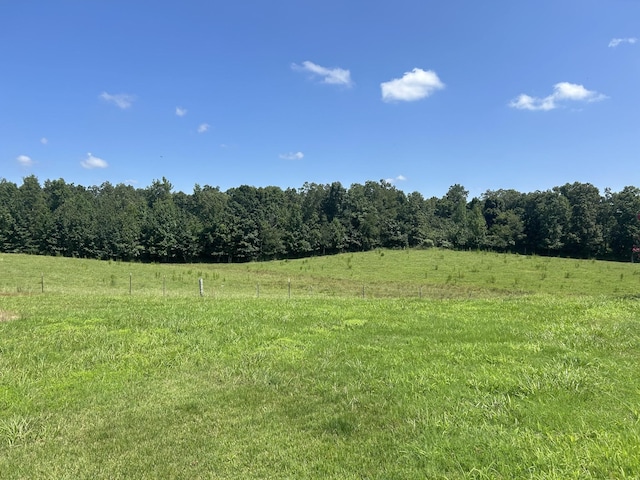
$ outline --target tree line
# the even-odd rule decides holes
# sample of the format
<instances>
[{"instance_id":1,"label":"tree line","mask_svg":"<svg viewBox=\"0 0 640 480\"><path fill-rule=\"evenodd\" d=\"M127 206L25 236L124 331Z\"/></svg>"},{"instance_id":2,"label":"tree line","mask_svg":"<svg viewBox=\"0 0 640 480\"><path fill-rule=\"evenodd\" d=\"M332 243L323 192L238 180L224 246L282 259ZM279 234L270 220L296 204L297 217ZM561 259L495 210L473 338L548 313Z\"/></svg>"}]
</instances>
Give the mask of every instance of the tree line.
<instances>
[{"instance_id":1,"label":"tree line","mask_svg":"<svg viewBox=\"0 0 640 480\"><path fill-rule=\"evenodd\" d=\"M174 192L168 179L156 180L147 188L135 188L131 185L106 183L89 187L67 183L62 179L45 181L42 186L36 176L27 176L21 186L0 178L0 252L21 253L132 261L165 262L240 262L301 257L380 248L437 247L461 249L485 249L526 253L629 260L636 245L640 245L640 189L629 185L618 193L607 189L602 193L592 184L575 182L548 190L523 193L513 190L488 190L478 198L468 199L468 192L462 185L454 184L442 198L426 198L418 192L406 194L386 181L353 184L348 189L338 182L327 184L306 183L299 189L290 188L241 186L223 192L217 187L195 185L193 193Z\"/></svg>"}]
</instances>

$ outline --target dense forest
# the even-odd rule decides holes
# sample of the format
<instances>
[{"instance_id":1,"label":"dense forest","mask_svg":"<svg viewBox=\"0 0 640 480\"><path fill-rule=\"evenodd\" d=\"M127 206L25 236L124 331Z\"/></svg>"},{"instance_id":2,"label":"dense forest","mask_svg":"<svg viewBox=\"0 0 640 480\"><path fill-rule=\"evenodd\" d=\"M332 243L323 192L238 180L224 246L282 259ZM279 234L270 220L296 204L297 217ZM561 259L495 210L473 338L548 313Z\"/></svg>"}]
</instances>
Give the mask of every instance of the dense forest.
<instances>
[{"instance_id":1,"label":"dense forest","mask_svg":"<svg viewBox=\"0 0 640 480\"><path fill-rule=\"evenodd\" d=\"M591 184L578 182L531 193L508 190L487 191L478 198L468 199L468 192L460 185L453 185L442 198L426 198L418 192L407 194L385 181L354 184L347 188L337 182L330 184L307 183L300 189L272 187L239 186L223 192L217 187L195 185L193 193L174 192L171 183L163 178L142 189L123 184L86 187L67 183L62 179L45 181L43 186L35 176L27 176L21 186L0 178L0 252L162 262L239 262L300 257L379 248L436 247L463 249L484 249L535 254L631 260L640 232L640 189L630 186L617 193L606 190L603 194Z\"/></svg>"}]
</instances>

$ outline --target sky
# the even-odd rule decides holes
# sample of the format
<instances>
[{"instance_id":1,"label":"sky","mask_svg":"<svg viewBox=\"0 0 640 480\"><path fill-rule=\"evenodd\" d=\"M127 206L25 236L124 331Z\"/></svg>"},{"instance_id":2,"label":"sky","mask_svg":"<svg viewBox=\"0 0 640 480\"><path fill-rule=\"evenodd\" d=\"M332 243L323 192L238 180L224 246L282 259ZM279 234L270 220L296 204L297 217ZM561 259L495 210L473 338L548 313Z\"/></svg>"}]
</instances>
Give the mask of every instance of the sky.
<instances>
[{"instance_id":1,"label":"sky","mask_svg":"<svg viewBox=\"0 0 640 480\"><path fill-rule=\"evenodd\" d=\"M489 190L513 189L526 193L580 181L619 192L626 185L640 185L640 0L394 0L233 0L0 0L0 177L20 185L24 176L35 175L41 181L57 179L83 186L126 183L142 189L165 176L179 192L191 193L196 184L228 189L242 185L300 188L305 182L350 184L386 180L405 192L442 197L453 184L462 184L474 198Z\"/></svg>"}]
</instances>

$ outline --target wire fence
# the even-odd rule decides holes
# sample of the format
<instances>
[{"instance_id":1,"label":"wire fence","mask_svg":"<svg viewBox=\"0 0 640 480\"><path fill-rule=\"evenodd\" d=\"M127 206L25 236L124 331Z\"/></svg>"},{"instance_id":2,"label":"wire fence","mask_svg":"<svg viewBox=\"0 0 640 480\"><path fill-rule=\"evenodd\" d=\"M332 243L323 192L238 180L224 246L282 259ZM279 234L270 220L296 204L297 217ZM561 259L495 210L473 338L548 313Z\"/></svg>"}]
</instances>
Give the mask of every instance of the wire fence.
<instances>
[{"instance_id":1,"label":"wire fence","mask_svg":"<svg viewBox=\"0 0 640 480\"><path fill-rule=\"evenodd\" d=\"M180 297L187 296L217 298L326 298L336 297L369 299L376 298L449 298L472 295L470 291L463 292L449 285L423 285L392 283L387 282L369 283L340 279L328 279L324 282L306 278L296 279L283 279L265 277L258 275L247 275L240 279L236 278L227 279L217 275L198 276L193 274L159 275L112 274L101 278L94 275L81 276L76 274L68 276L58 272L49 272L38 275L26 274L14 274L0 278L0 295L62 295L115 296L123 295L140 296Z\"/></svg>"}]
</instances>

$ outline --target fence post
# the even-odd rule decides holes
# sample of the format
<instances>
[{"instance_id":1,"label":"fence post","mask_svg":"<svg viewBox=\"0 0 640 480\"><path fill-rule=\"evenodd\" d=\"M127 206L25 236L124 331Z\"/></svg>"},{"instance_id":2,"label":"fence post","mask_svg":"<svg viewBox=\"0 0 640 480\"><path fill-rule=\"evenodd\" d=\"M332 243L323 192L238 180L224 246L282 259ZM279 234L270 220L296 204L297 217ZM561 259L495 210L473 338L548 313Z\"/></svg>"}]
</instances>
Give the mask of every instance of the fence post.
<instances>
[{"instance_id":1,"label":"fence post","mask_svg":"<svg viewBox=\"0 0 640 480\"><path fill-rule=\"evenodd\" d=\"M201 278L199 278L199 288L200 296L203 297L204 295L203 279Z\"/></svg>"}]
</instances>

